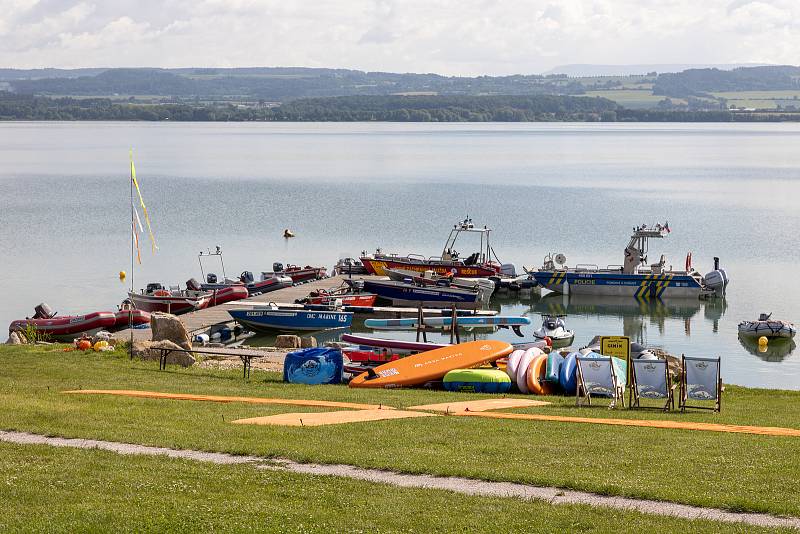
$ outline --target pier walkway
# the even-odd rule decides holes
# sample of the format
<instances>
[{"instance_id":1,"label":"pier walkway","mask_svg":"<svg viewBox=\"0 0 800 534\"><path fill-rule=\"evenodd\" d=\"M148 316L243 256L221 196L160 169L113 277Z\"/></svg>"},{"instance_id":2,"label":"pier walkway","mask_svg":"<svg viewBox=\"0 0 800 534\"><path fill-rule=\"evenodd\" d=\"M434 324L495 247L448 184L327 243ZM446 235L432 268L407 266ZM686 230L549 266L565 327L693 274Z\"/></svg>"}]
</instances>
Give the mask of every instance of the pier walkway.
<instances>
[{"instance_id":1,"label":"pier walkway","mask_svg":"<svg viewBox=\"0 0 800 534\"><path fill-rule=\"evenodd\" d=\"M228 313L229 309L239 308L250 305L266 304L272 302L282 305L294 304L295 300L306 297L311 291L338 287L344 283L346 275L337 275L330 277L305 283L277 290L259 295L180 315L179 317L190 335L204 331L215 325L232 323L233 319ZM368 316L378 318L395 318L416 316L418 310L414 308L386 307L375 307ZM133 340L138 341L151 340L151 329L133 329ZM113 337L120 340L131 340L131 329L126 329L114 333ZM495 311L477 311L482 315L495 315ZM371 275L357 275L352 278L371 278ZM441 310L427 310L430 314L441 313ZM373 277L381 280L386 277Z\"/></svg>"}]
</instances>

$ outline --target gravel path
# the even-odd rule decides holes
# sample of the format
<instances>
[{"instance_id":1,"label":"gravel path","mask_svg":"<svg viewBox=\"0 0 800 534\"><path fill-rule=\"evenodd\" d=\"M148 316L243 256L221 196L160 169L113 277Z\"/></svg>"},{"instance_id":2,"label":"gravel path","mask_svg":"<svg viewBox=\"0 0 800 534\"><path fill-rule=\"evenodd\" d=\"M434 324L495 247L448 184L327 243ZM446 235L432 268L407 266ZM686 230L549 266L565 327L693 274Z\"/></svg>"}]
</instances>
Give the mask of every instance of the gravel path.
<instances>
[{"instance_id":1,"label":"gravel path","mask_svg":"<svg viewBox=\"0 0 800 534\"><path fill-rule=\"evenodd\" d=\"M800 529L800 517L780 517L766 514L729 512L720 509L699 507L651 500L604 496L586 492L563 490L552 487L542 487L506 482L492 482L465 478L407 474L336 464L303 464L285 459L271 459L254 456L242 456L220 453L165 448L87 439L49 437L25 432L0 431L0 441L18 444L36 444L84 449L99 449L119 453L169 457L221 464L251 464L260 469L278 469L296 473L335 476L403 487L446 490L469 495L519 498L525 500L542 500L555 504L578 504L636 511L645 513L689 519L703 519L775 528L779 527Z\"/></svg>"}]
</instances>

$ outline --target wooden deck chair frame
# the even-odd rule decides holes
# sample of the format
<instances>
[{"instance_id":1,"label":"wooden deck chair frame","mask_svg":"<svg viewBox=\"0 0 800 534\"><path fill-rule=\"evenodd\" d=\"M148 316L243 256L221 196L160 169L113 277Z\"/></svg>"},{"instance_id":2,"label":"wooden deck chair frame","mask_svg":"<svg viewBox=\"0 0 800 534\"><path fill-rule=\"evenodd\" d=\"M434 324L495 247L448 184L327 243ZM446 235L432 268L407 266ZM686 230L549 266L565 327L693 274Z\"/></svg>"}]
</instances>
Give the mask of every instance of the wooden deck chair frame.
<instances>
[{"instance_id":1,"label":"wooden deck chair frame","mask_svg":"<svg viewBox=\"0 0 800 534\"><path fill-rule=\"evenodd\" d=\"M667 387L667 391L664 406L646 406L641 404L641 397L639 393L638 384L636 374L636 368L634 364L634 360L629 361L630 374L631 378L629 404L629 409L648 409L664 411L665 412L675 408L675 391L677 384L672 383L668 362L663 358L658 360L641 360L639 361L658 362L658 365L663 365L665 374L665 383Z\"/></svg>"},{"instance_id":2,"label":"wooden deck chair frame","mask_svg":"<svg viewBox=\"0 0 800 534\"><path fill-rule=\"evenodd\" d=\"M697 358L693 357L687 358L682 353L681 360L681 391L679 403L680 411L685 412L687 408L694 409L710 410L716 412L721 412L721 397L724 390L721 375L721 358ZM688 400L686 364L686 360L716 362L717 366L716 395L714 406L692 405L688 405Z\"/></svg>"},{"instance_id":3,"label":"wooden deck chair frame","mask_svg":"<svg viewBox=\"0 0 800 534\"><path fill-rule=\"evenodd\" d=\"M597 358L589 358L577 357L576 368L577 383L576 392L576 405L581 406L581 400L585 400L587 404L591 406L591 400L592 394L585 386L581 366L581 362L599 361L607 361L610 367L612 382L614 391L614 395L611 399L611 407L615 406L618 400L623 407L625 406L624 397L624 392L620 386L616 375L611 357ZM610 397L602 396L606 398Z\"/></svg>"}]
</instances>

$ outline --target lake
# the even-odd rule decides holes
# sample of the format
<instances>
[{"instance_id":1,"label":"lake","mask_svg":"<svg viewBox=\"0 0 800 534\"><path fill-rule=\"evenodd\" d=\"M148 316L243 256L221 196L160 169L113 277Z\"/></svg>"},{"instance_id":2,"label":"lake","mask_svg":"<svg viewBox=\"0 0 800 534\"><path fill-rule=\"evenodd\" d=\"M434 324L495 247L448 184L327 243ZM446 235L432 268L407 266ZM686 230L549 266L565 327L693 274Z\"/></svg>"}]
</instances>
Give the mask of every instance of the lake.
<instances>
[{"instance_id":1,"label":"lake","mask_svg":"<svg viewBox=\"0 0 800 534\"><path fill-rule=\"evenodd\" d=\"M116 273L130 270L128 150L131 146L159 248L154 256L143 243L143 265L136 268L136 287L151 281L176 284L200 275L197 252L221 245L228 277L245 270L271 270L272 262L333 265L338 257L376 249L438 256L451 225L467 216L494 229L492 246L503 261L538 268L547 252L564 252L569 263L620 264L633 225L668 221L673 232L663 241L651 243L650 261L665 253L668 263L682 269L688 250L702 274L711 270L716 255L732 279L725 301L671 300L648 304L616 299L565 299L554 294L496 301L493 305L505 313L529 313L538 327L540 312L564 312L581 345L597 334L626 334L679 355L722 356L724 381L749 386L800 389L800 353L792 344L771 344L766 353L738 341L736 324L764 312L791 321L798 319L800 286L793 278L800 261L800 124L570 124L203 123L0 123L0 247L2 251L0 325L31 314L35 305L44 300L63 315L115 308L127 292ZM289 241L282 239L283 228L291 228L298 237Z\"/></svg>"}]
</instances>

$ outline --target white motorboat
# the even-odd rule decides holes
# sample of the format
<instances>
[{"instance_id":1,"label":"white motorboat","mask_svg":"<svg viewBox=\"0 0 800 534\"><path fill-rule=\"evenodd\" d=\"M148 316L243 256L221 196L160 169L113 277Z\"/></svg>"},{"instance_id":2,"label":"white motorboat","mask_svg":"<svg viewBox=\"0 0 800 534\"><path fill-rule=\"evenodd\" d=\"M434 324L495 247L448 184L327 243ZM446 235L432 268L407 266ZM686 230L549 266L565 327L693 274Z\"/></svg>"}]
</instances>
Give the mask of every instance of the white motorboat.
<instances>
[{"instance_id":1,"label":"white motorboat","mask_svg":"<svg viewBox=\"0 0 800 534\"><path fill-rule=\"evenodd\" d=\"M796 327L791 323L780 320L771 320L771 314L761 313L757 321L742 321L738 326L739 335L754 337L781 338L793 338L796 333Z\"/></svg>"},{"instance_id":2,"label":"white motorboat","mask_svg":"<svg viewBox=\"0 0 800 534\"><path fill-rule=\"evenodd\" d=\"M567 329L564 319L565 315L556 315L542 314L543 322L541 327L532 334L537 338L542 339L549 337L553 342L566 343L571 343L574 338L574 332Z\"/></svg>"}]
</instances>

